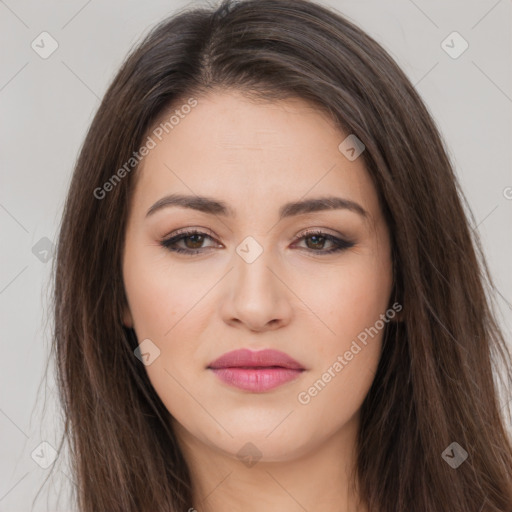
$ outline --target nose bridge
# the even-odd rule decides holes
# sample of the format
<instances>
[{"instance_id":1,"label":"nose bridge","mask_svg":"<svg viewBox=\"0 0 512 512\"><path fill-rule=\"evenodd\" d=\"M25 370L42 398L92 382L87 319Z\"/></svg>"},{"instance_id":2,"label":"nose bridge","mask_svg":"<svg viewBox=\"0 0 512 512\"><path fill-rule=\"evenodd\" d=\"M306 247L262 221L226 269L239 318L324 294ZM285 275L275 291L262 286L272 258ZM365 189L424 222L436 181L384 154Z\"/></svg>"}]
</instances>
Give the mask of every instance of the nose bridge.
<instances>
[{"instance_id":1,"label":"nose bridge","mask_svg":"<svg viewBox=\"0 0 512 512\"><path fill-rule=\"evenodd\" d=\"M275 269L278 258L274 258L274 251L269 248L265 248L252 237L247 237L237 247L234 256L234 267L229 285L231 289L229 294L229 298L224 305L224 317L229 321L236 319L244 323L252 329L260 329L270 324L275 325L278 319L280 324L288 317L291 311L286 287L277 276L280 270Z\"/></svg>"},{"instance_id":2,"label":"nose bridge","mask_svg":"<svg viewBox=\"0 0 512 512\"><path fill-rule=\"evenodd\" d=\"M249 299L253 294L255 298L265 296L268 300L274 297L274 292L277 284L275 274L269 270L276 264L273 260L273 253L272 249L268 247L264 248L262 244L252 237L248 236L238 245L236 249L234 278L237 295L248 295Z\"/></svg>"}]
</instances>

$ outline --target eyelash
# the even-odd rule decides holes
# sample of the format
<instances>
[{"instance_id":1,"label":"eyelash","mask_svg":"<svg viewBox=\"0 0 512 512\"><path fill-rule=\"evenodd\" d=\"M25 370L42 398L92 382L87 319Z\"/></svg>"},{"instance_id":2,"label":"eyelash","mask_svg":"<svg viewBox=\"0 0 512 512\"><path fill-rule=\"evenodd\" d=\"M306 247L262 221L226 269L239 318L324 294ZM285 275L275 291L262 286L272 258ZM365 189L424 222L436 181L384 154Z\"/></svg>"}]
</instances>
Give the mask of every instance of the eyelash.
<instances>
[{"instance_id":1,"label":"eyelash","mask_svg":"<svg viewBox=\"0 0 512 512\"><path fill-rule=\"evenodd\" d=\"M316 253L323 255L330 254L346 250L354 246L354 243L334 236L319 230L312 230L304 233L299 237L294 240L297 241L314 236L318 236L327 240L334 244L334 248L327 250L323 250L305 249L309 252ZM172 252L180 253L192 256L200 253L204 251L204 249L186 249L175 247L175 244L193 235L203 235L213 240L211 236L206 233L196 230L182 231L178 234L166 239L160 241L160 245Z\"/></svg>"}]
</instances>

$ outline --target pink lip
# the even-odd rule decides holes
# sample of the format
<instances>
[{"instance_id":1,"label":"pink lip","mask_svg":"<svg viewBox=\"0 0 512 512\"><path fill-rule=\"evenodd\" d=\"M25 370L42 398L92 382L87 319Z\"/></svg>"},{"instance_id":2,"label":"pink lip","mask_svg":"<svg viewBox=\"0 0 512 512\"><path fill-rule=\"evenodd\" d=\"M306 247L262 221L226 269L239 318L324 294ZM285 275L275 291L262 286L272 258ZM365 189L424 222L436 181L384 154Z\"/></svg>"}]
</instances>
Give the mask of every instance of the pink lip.
<instances>
[{"instance_id":1,"label":"pink lip","mask_svg":"<svg viewBox=\"0 0 512 512\"><path fill-rule=\"evenodd\" d=\"M263 350L255 352L245 349L225 353L208 366L221 380L228 384L248 391L261 392L272 389L296 378L305 370L299 363L284 353L276 350Z\"/></svg>"}]
</instances>

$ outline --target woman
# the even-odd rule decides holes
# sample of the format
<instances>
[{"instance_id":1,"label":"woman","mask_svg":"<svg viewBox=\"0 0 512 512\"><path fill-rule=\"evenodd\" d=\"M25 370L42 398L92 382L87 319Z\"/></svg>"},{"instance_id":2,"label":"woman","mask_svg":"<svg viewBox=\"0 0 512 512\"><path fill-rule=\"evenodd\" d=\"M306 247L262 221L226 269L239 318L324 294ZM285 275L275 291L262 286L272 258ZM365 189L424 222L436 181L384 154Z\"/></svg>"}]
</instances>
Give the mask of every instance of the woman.
<instances>
[{"instance_id":1,"label":"woman","mask_svg":"<svg viewBox=\"0 0 512 512\"><path fill-rule=\"evenodd\" d=\"M510 381L510 356L486 295L488 271L463 210L463 198L436 126L409 80L380 45L350 22L324 7L302 0L224 1L217 9L196 8L161 22L129 56L107 92L91 126L77 162L63 216L55 270L55 343L60 387L81 511L274 510L468 512L512 510L512 449L493 376L498 371Z\"/></svg>"}]
</instances>

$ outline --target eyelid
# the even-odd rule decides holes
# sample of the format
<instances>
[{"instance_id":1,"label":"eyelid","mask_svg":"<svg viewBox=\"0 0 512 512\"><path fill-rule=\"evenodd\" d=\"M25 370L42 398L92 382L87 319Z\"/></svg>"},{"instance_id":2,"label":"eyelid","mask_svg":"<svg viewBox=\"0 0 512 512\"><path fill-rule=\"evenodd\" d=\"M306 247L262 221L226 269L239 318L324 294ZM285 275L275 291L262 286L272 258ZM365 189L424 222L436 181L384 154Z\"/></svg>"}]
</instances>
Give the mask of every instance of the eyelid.
<instances>
[{"instance_id":1,"label":"eyelid","mask_svg":"<svg viewBox=\"0 0 512 512\"><path fill-rule=\"evenodd\" d=\"M186 227L180 228L169 233L161 237L160 241L165 243L165 241L183 234L188 234L186 235L195 234L206 234L217 242L219 243L215 234L210 229L203 227L192 226L190 227Z\"/></svg>"},{"instance_id":2,"label":"eyelid","mask_svg":"<svg viewBox=\"0 0 512 512\"><path fill-rule=\"evenodd\" d=\"M308 228L299 232L299 234L294 237L294 241L295 240L302 238L305 236L318 234L329 235L333 237L340 238L347 242L353 242L353 240L348 236L339 232L333 232L333 230L326 228L319 227L313 228Z\"/></svg>"}]
</instances>

